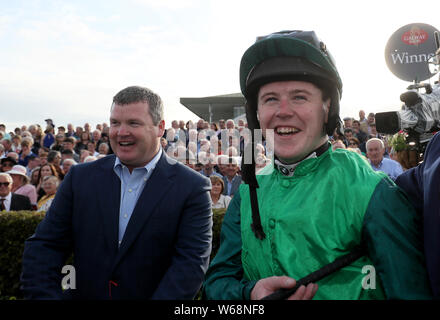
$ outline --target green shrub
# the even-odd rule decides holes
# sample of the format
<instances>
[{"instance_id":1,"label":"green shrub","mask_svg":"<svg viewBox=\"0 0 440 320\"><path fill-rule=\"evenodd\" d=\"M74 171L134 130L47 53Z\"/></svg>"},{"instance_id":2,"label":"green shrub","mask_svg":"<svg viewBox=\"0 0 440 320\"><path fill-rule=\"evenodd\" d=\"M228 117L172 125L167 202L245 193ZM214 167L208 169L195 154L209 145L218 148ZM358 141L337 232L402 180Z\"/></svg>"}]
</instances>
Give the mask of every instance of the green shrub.
<instances>
[{"instance_id":1,"label":"green shrub","mask_svg":"<svg viewBox=\"0 0 440 320\"><path fill-rule=\"evenodd\" d=\"M38 224L44 218L45 212L25 211L15 211L10 212L0 212L0 299L21 299L23 296L19 288L20 284L19 281L21 270L22 257L25 240L33 234Z\"/></svg>"},{"instance_id":2,"label":"green shrub","mask_svg":"<svg viewBox=\"0 0 440 320\"><path fill-rule=\"evenodd\" d=\"M37 226L42 220L45 214L44 212L26 211L17 211L15 212L0 212L0 300L9 299L22 299L23 297L20 287L20 276L22 267L21 265L24 246L24 241L34 233ZM211 258L211 262L219 248L221 227L226 209L213 209L213 236ZM73 255L68 260L67 264L73 264Z\"/></svg>"}]
</instances>

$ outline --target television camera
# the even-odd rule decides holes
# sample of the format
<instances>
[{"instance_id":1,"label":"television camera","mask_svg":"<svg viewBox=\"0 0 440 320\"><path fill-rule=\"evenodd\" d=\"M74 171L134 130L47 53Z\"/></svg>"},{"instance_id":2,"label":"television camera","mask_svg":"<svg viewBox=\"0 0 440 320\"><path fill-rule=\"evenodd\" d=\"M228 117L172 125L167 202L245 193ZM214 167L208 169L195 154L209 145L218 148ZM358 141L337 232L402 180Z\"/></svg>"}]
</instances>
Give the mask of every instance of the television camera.
<instances>
[{"instance_id":1,"label":"television camera","mask_svg":"<svg viewBox=\"0 0 440 320\"><path fill-rule=\"evenodd\" d=\"M435 54L429 54L427 61L427 65L422 63L422 71L426 73L421 76L421 68L411 71L414 78L414 83L407 87L407 91L400 96L400 100L404 103L400 111L375 113L377 132L387 134L394 134L401 131L405 133L409 150L416 150L419 154L421 159L427 144L435 133L440 130L440 83L437 81L432 85L428 83L420 83L417 79L425 80L434 76L439 73L440 59L440 47L439 32L435 30L433 33L435 41ZM393 69L387 61L388 65L393 73L402 79L404 78L401 74L397 75L396 69ZM420 33L414 32L414 39L421 38ZM408 29L408 26L413 26L412 30L416 29L412 24L400 29ZM427 25L423 25L417 30L426 29ZM400 50L395 48L389 49L395 53ZM405 36L400 36L402 32L397 35L403 40ZM422 50L420 43L419 44L417 50ZM409 80L406 75L404 80Z\"/></svg>"}]
</instances>

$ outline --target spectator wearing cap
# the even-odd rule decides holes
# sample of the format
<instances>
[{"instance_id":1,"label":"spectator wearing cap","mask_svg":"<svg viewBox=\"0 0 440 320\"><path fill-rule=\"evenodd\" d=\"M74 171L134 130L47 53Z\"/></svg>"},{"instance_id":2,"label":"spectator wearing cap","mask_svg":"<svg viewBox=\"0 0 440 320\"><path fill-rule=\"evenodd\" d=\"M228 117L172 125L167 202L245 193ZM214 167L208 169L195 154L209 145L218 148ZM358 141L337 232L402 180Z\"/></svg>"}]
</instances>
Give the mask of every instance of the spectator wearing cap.
<instances>
[{"instance_id":1,"label":"spectator wearing cap","mask_svg":"<svg viewBox=\"0 0 440 320\"><path fill-rule=\"evenodd\" d=\"M31 150L32 149L33 139L29 137L25 137L27 138L23 138L21 144L21 151L19 155L19 157L18 164L19 164L26 167L28 165L29 157L32 155L36 156L35 155Z\"/></svg>"},{"instance_id":2,"label":"spectator wearing cap","mask_svg":"<svg viewBox=\"0 0 440 320\"><path fill-rule=\"evenodd\" d=\"M12 188L13 181L11 176L4 172L0 172L0 211L11 211L28 210L32 209L31 203L28 197L23 195L17 194L11 192Z\"/></svg>"},{"instance_id":3,"label":"spectator wearing cap","mask_svg":"<svg viewBox=\"0 0 440 320\"><path fill-rule=\"evenodd\" d=\"M26 168L20 165L15 165L11 170L7 172L12 178L13 182L11 191L16 194L24 195L28 197L32 205L32 209L36 210L37 206L37 194L35 186L31 185L29 182L30 180L26 173L27 173Z\"/></svg>"},{"instance_id":4,"label":"spectator wearing cap","mask_svg":"<svg viewBox=\"0 0 440 320\"><path fill-rule=\"evenodd\" d=\"M352 124L353 120L351 117L346 117L342 120L344 120L344 129L348 128L352 128Z\"/></svg>"},{"instance_id":5,"label":"spectator wearing cap","mask_svg":"<svg viewBox=\"0 0 440 320\"><path fill-rule=\"evenodd\" d=\"M45 119L46 124L49 125L51 125L54 129L55 127L55 125L52 119L48 118L50 119Z\"/></svg>"},{"instance_id":6,"label":"spectator wearing cap","mask_svg":"<svg viewBox=\"0 0 440 320\"><path fill-rule=\"evenodd\" d=\"M8 157L2 158L1 161L1 172L6 172L10 170L11 170L14 165L17 165L17 161L13 158L9 156Z\"/></svg>"},{"instance_id":7,"label":"spectator wearing cap","mask_svg":"<svg viewBox=\"0 0 440 320\"><path fill-rule=\"evenodd\" d=\"M62 137L65 137L66 129L64 126L59 126L57 129L57 135L60 134L64 136Z\"/></svg>"}]
</instances>

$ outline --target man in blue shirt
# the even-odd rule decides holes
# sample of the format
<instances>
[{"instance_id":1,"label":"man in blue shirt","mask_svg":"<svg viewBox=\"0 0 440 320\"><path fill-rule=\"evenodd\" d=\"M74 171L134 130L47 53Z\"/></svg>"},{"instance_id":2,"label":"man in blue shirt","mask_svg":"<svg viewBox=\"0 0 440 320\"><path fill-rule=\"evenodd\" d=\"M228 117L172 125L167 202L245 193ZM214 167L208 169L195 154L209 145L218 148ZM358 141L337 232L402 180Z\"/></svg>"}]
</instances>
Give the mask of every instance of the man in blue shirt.
<instances>
[{"instance_id":1,"label":"man in blue shirt","mask_svg":"<svg viewBox=\"0 0 440 320\"><path fill-rule=\"evenodd\" d=\"M385 158L384 157L385 148L384 144L382 140L377 138L372 138L367 141L366 146L367 152L367 156L373 170L385 172L394 182L398 176L404 172L401 166L398 162L391 159Z\"/></svg>"},{"instance_id":2,"label":"man in blue shirt","mask_svg":"<svg viewBox=\"0 0 440 320\"><path fill-rule=\"evenodd\" d=\"M49 210L32 237L26 241L23 257L22 288L27 299L183 299L193 299L201 286L207 268L211 250L212 222L210 191L210 180L170 158L161 150L160 139L164 133L163 106L161 98L149 89L140 87L127 87L114 97L111 109L109 138L114 154L95 161L73 166L64 179ZM63 263L73 251L76 284L68 290L61 290Z\"/></svg>"}]
</instances>

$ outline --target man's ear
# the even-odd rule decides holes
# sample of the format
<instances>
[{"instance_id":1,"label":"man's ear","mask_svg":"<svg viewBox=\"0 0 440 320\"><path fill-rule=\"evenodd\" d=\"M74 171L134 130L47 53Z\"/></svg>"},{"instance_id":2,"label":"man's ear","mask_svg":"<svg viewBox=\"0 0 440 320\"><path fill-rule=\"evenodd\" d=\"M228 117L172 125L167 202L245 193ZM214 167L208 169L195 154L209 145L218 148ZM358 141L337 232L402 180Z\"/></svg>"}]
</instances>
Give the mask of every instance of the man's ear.
<instances>
[{"instance_id":1,"label":"man's ear","mask_svg":"<svg viewBox=\"0 0 440 320\"><path fill-rule=\"evenodd\" d=\"M158 135L156 136L161 137L162 137L165 131L165 122L166 121L162 120L158 123Z\"/></svg>"}]
</instances>

